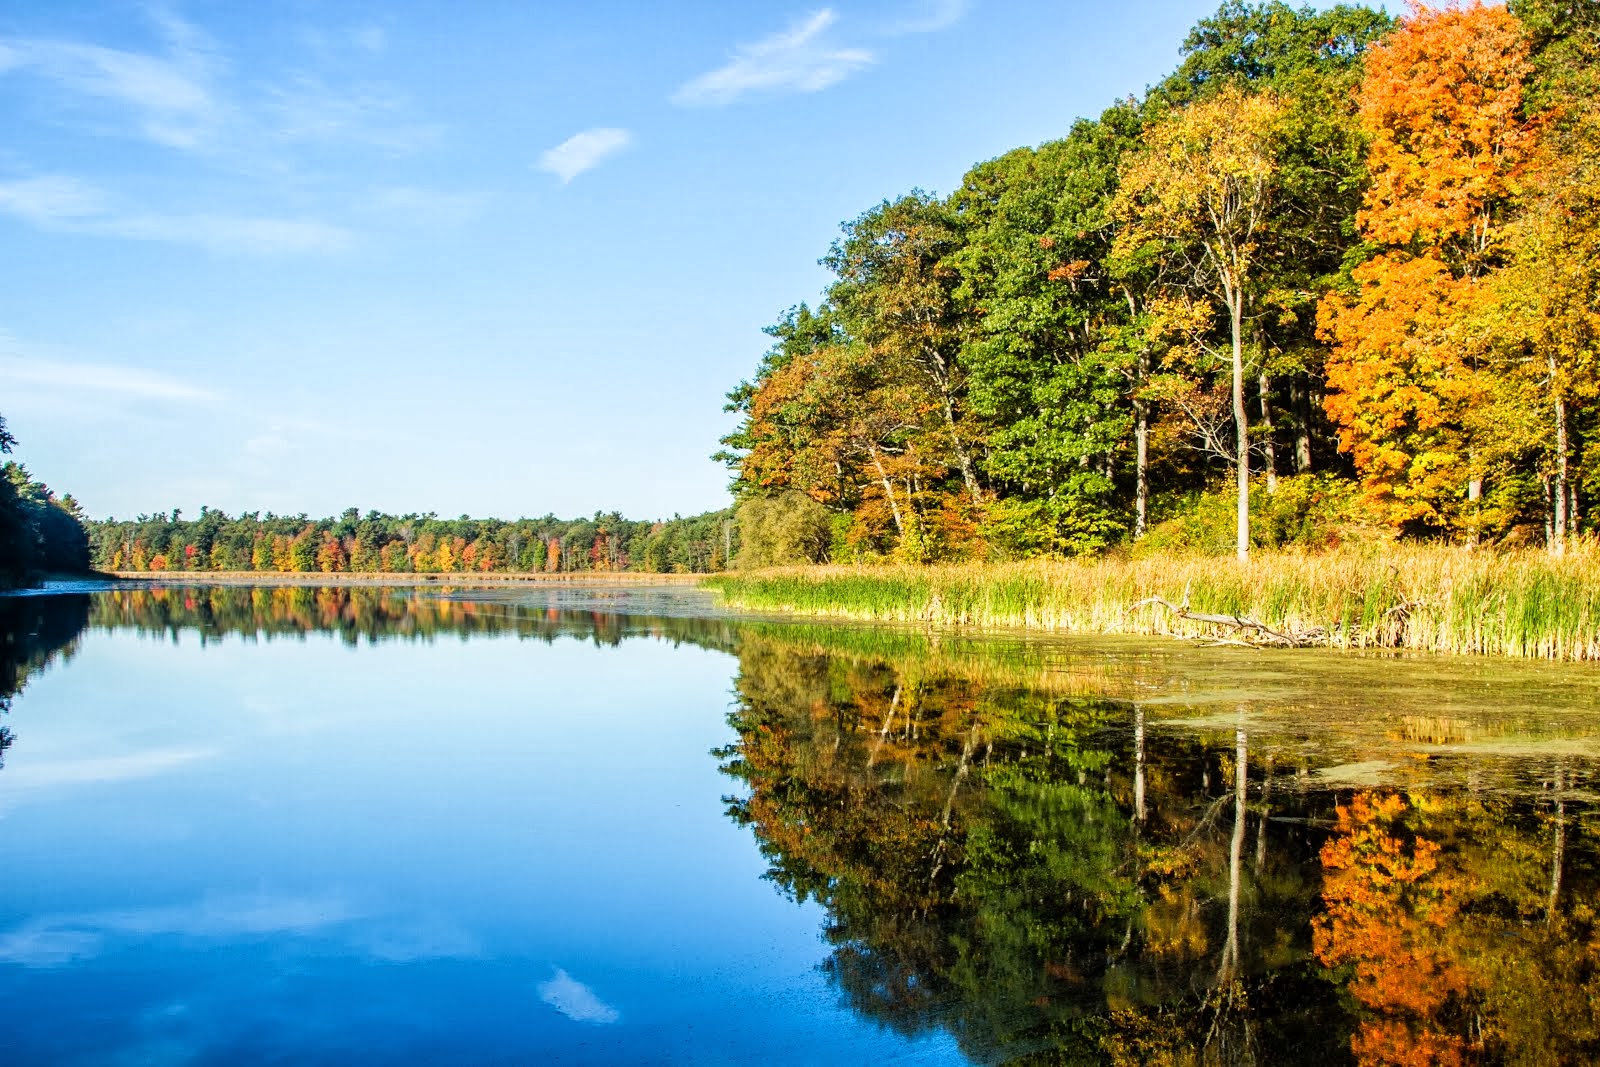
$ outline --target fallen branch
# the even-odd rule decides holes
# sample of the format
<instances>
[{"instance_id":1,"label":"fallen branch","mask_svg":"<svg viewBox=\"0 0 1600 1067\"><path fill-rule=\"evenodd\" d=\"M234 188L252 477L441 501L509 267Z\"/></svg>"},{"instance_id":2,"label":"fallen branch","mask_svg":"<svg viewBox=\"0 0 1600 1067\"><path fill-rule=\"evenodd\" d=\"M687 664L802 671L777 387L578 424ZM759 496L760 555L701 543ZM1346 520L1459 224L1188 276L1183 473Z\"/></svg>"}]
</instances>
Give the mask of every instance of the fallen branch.
<instances>
[{"instance_id":1,"label":"fallen branch","mask_svg":"<svg viewBox=\"0 0 1600 1067\"><path fill-rule=\"evenodd\" d=\"M1153 606L1165 607L1175 618L1207 625L1229 627L1241 635L1248 633L1253 634L1256 640L1252 642L1228 642L1249 644L1274 643L1293 648L1305 647L1324 642L1328 632L1321 627L1295 634L1281 632L1250 616L1192 612L1188 606L1189 596L1187 587L1182 603L1175 605L1161 596L1153 596L1132 604L1132 610Z\"/></svg>"}]
</instances>

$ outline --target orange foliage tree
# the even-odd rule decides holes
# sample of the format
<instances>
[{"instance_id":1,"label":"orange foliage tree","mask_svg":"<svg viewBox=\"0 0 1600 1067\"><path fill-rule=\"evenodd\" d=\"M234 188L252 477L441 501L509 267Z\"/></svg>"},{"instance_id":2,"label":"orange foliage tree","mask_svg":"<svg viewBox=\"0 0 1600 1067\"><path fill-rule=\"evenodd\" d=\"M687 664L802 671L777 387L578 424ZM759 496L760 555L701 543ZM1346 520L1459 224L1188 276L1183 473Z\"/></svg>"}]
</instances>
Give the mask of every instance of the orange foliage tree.
<instances>
[{"instance_id":1,"label":"orange foliage tree","mask_svg":"<svg viewBox=\"0 0 1600 1067\"><path fill-rule=\"evenodd\" d=\"M1371 139L1368 161L1372 181L1357 221L1364 236L1381 250L1353 272L1354 292L1330 294L1320 309L1321 334L1335 345L1327 363L1327 412L1339 430L1340 448L1353 456L1369 499L1393 525L1449 528L1475 519L1460 503L1478 501L1485 469L1469 430L1469 413L1489 392L1467 325L1477 320L1488 298L1482 280L1501 254L1506 216L1533 139L1522 116L1524 83L1531 69L1524 29L1511 13L1476 1L1468 6L1414 9L1395 33L1370 51L1360 95L1361 122Z\"/></svg>"}]
</instances>

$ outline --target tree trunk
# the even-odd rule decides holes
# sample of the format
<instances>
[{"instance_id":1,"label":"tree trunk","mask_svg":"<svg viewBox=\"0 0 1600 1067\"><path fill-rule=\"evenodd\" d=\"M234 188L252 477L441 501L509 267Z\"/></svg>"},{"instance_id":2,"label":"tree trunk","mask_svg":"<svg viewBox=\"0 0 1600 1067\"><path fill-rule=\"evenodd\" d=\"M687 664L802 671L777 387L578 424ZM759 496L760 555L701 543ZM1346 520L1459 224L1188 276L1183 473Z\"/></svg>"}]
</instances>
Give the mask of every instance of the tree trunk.
<instances>
[{"instance_id":1,"label":"tree trunk","mask_svg":"<svg viewBox=\"0 0 1600 1067\"><path fill-rule=\"evenodd\" d=\"M885 472L880 460L877 448L869 444L868 448L869 454L885 492L897 533L904 535L904 527L901 513L894 492L892 481Z\"/></svg>"},{"instance_id":2,"label":"tree trunk","mask_svg":"<svg viewBox=\"0 0 1600 1067\"><path fill-rule=\"evenodd\" d=\"M1275 429L1270 395L1271 385L1270 376L1263 370L1259 375L1260 405L1263 423L1264 445L1264 463L1268 494L1275 493L1277 486Z\"/></svg>"},{"instance_id":3,"label":"tree trunk","mask_svg":"<svg viewBox=\"0 0 1600 1067\"><path fill-rule=\"evenodd\" d=\"M1269 808L1273 766L1273 757L1269 754L1266 759L1262 790L1262 810L1258 824L1258 833L1255 860L1255 871L1259 877L1264 867L1267 850L1267 834L1270 806Z\"/></svg>"},{"instance_id":4,"label":"tree trunk","mask_svg":"<svg viewBox=\"0 0 1600 1067\"><path fill-rule=\"evenodd\" d=\"M952 779L941 821L941 835L933 850L934 861L928 881L931 887L943 865L943 853L947 842L953 810L953 806L959 786L968 773L971 759L979 729L979 723L975 720L964 746L960 761Z\"/></svg>"},{"instance_id":5,"label":"tree trunk","mask_svg":"<svg viewBox=\"0 0 1600 1067\"><path fill-rule=\"evenodd\" d=\"M898 710L902 694L902 686L897 683L886 715L866 764L869 769L873 766Z\"/></svg>"},{"instance_id":6,"label":"tree trunk","mask_svg":"<svg viewBox=\"0 0 1600 1067\"><path fill-rule=\"evenodd\" d=\"M1568 529L1569 480L1568 457L1569 450L1566 402L1555 382L1557 370L1554 356L1550 355L1550 367L1554 404L1556 439L1556 460L1555 483L1553 488L1554 508L1550 549L1553 554L1559 556L1564 554Z\"/></svg>"},{"instance_id":7,"label":"tree trunk","mask_svg":"<svg viewBox=\"0 0 1600 1067\"><path fill-rule=\"evenodd\" d=\"M928 353L935 368L935 381L941 398L943 414L966 489L975 505L981 503L982 496L972 460L957 431L954 415L952 389L949 370L942 354L932 348Z\"/></svg>"},{"instance_id":8,"label":"tree trunk","mask_svg":"<svg viewBox=\"0 0 1600 1067\"><path fill-rule=\"evenodd\" d=\"M1249 460L1247 414L1244 396L1244 363L1242 339L1242 316L1243 292L1235 285L1229 295L1229 301L1233 365L1232 370L1233 410L1236 426L1237 470L1237 503L1236 556L1242 562L1248 560L1250 544L1249 515Z\"/></svg>"},{"instance_id":9,"label":"tree trunk","mask_svg":"<svg viewBox=\"0 0 1600 1067\"><path fill-rule=\"evenodd\" d=\"M1239 724L1236 729L1235 816L1230 847L1229 888L1227 934L1219 976L1221 985L1231 981L1238 973L1240 958L1239 921L1243 849L1246 831L1247 737L1241 708Z\"/></svg>"},{"instance_id":10,"label":"tree trunk","mask_svg":"<svg viewBox=\"0 0 1600 1067\"><path fill-rule=\"evenodd\" d=\"M1551 856L1551 877L1546 920L1547 924L1553 922L1558 908L1564 865L1566 829L1564 800L1565 778L1565 768L1558 766L1554 785L1556 792L1554 818L1554 833Z\"/></svg>"},{"instance_id":11,"label":"tree trunk","mask_svg":"<svg viewBox=\"0 0 1600 1067\"><path fill-rule=\"evenodd\" d=\"M1142 823L1146 819L1145 747L1145 714L1143 706L1136 704L1134 710L1135 773L1134 778L1134 796L1135 820Z\"/></svg>"},{"instance_id":12,"label":"tree trunk","mask_svg":"<svg viewBox=\"0 0 1600 1067\"><path fill-rule=\"evenodd\" d=\"M1469 522L1470 524L1468 542L1470 547L1475 547L1479 540L1479 509L1478 505L1482 495L1483 482L1481 477L1474 476L1469 479L1468 488Z\"/></svg>"},{"instance_id":13,"label":"tree trunk","mask_svg":"<svg viewBox=\"0 0 1600 1067\"><path fill-rule=\"evenodd\" d=\"M1291 403L1294 413L1295 437L1295 468L1297 474L1306 474L1312 471L1311 427L1311 412L1309 392L1301 376L1297 374L1291 378Z\"/></svg>"},{"instance_id":14,"label":"tree trunk","mask_svg":"<svg viewBox=\"0 0 1600 1067\"><path fill-rule=\"evenodd\" d=\"M1138 376L1133 403L1136 421L1135 425L1136 447L1135 500L1135 540L1143 537L1148 528L1148 508L1149 486L1148 460L1149 422L1149 404L1138 392L1149 372L1150 355L1147 349L1140 352Z\"/></svg>"}]
</instances>

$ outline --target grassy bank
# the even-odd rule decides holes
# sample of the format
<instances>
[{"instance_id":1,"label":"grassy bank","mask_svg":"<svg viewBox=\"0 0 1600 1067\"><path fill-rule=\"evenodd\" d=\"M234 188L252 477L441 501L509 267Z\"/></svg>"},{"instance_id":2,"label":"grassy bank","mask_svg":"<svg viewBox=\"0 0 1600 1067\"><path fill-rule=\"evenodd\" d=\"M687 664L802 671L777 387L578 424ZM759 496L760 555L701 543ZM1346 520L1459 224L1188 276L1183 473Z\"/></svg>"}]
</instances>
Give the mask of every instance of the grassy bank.
<instances>
[{"instance_id":1,"label":"grassy bank","mask_svg":"<svg viewBox=\"0 0 1600 1067\"><path fill-rule=\"evenodd\" d=\"M1495 655L1575 661L1600 660L1600 549L1591 543L1577 546L1560 560L1538 551L1500 552L1424 546L1398 546L1324 554L1261 553L1245 566L1225 558L1185 556L935 567L813 567L716 576L705 582L734 607L871 620L924 621L935 624L1024 627L1071 633L1244 637L1272 642L1264 630L1200 621L1194 614L1248 619L1299 644ZM1183 608L1186 593L1189 618L1165 605L1142 603L1156 597Z\"/></svg>"}]
</instances>

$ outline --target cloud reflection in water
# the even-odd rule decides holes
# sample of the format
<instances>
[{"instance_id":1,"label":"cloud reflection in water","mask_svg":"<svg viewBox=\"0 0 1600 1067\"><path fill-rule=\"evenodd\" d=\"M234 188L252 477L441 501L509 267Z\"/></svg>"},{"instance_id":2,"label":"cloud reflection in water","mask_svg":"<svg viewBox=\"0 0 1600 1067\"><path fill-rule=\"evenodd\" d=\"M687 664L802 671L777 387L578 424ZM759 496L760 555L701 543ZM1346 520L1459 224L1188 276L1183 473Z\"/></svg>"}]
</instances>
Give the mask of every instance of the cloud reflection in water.
<instances>
[{"instance_id":1,"label":"cloud reflection in water","mask_svg":"<svg viewBox=\"0 0 1600 1067\"><path fill-rule=\"evenodd\" d=\"M619 1012L599 999L589 987L573 978L562 969L557 968L554 977L539 985L538 989L541 1000L575 1022L598 1024L609 1024L617 1022L620 1018Z\"/></svg>"}]
</instances>

